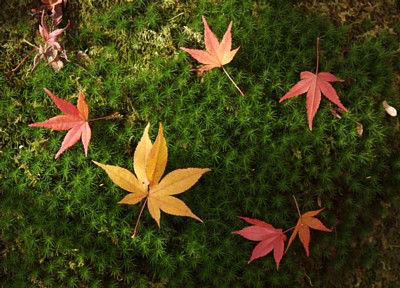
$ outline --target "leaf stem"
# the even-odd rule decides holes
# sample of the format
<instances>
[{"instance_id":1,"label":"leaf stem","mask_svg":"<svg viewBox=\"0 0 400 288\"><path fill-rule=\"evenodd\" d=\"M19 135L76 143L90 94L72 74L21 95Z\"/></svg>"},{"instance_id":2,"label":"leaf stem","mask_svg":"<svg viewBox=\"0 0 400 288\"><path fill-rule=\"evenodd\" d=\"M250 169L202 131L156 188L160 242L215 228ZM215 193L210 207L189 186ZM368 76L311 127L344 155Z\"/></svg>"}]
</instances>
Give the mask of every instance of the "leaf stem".
<instances>
[{"instance_id":1,"label":"leaf stem","mask_svg":"<svg viewBox=\"0 0 400 288\"><path fill-rule=\"evenodd\" d=\"M283 234L284 234L296 228L294 227L296 226L292 227L284 231L283 230Z\"/></svg>"},{"instance_id":2,"label":"leaf stem","mask_svg":"<svg viewBox=\"0 0 400 288\"><path fill-rule=\"evenodd\" d=\"M88 122L100 120L103 120L112 118L119 114L119 112L115 112L114 114L108 116L96 118L90 119L89 118Z\"/></svg>"},{"instance_id":3,"label":"leaf stem","mask_svg":"<svg viewBox=\"0 0 400 288\"><path fill-rule=\"evenodd\" d=\"M240 89L234 81L230 76L224 67L225 66L221 66L221 68L222 68L224 72L232 83L233 83L237 90L240 92L241 96L245 96L241 89Z\"/></svg>"},{"instance_id":4,"label":"leaf stem","mask_svg":"<svg viewBox=\"0 0 400 288\"><path fill-rule=\"evenodd\" d=\"M317 61L316 64L316 74L318 74L319 60L319 45L320 39L321 38L317 37L316 50Z\"/></svg>"},{"instance_id":5,"label":"leaf stem","mask_svg":"<svg viewBox=\"0 0 400 288\"><path fill-rule=\"evenodd\" d=\"M139 222L141 217L144 210L144 208L148 200L148 197L146 197L146 199L142 206L141 210L136 223L133 234L131 237L134 238L136 235Z\"/></svg>"},{"instance_id":6,"label":"leaf stem","mask_svg":"<svg viewBox=\"0 0 400 288\"><path fill-rule=\"evenodd\" d=\"M294 195L291 196L294 198L294 199L296 206L299 216L300 218L301 216L301 215L297 201Z\"/></svg>"},{"instance_id":7,"label":"leaf stem","mask_svg":"<svg viewBox=\"0 0 400 288\"><path fill-rule=\"evenodd\" d=\"M26 55L24 59L14 68L10 71L15 72L20 68L20 67L27 59L37 48L35 47L33 50L28 53L28 55Z\"/></svg>"}]
</instances>

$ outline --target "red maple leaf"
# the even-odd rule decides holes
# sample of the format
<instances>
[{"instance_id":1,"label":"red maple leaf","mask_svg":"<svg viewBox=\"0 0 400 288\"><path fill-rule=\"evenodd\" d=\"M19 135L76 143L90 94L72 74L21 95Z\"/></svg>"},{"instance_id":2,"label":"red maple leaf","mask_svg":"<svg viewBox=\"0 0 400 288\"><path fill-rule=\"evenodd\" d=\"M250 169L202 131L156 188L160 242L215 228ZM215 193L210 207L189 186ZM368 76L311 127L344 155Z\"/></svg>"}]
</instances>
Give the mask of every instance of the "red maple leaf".
<instances>
[{"instance_id":1,"label":"red maple leaf","mask_svg":"<svg viewBox=\"0 0 400 288\"><path fill-rule=\"evenodd\" d=\"M301 214L295 197L293 197L295 201L299 216L299 218L294 230L289 240L285 253L286 253L297 234L299 234L300 241L301 241L305 249L307 257L309 254L310 232L310 228L314 229L328 232L332 232L332 230L325 227L323 223L318 219L314 217L321 212L324 208L307 212L302 215Z\"/></svg>"},{"instance_id":2,"label":"red maple leaf","mask_svg":"<svg viewBox=\"0 0 400 288\"><path fill-rule=\"evenodd\" d=\"M216 36L209 27L207 21L203 15L202 18L204 25L204 39L206 51L197 49L192 49L181 47L180 49L188 53L195 59L202 64L205 64L200 68L195 70L201 73L208 70L218 67L223 69L224 72L230 80L235 86L242 96L244 96L244 94L230 76L225 69L223 65L230 63L239 49L239 47L231 51L232 41L231 30L232 24L232 20L230 23L225 33L221 42L219 42Z\"/></svg>"},{"instance_id":3,"label":"red maple leaf","mask_svg":"<svg viewBox=\"0 0 400 288\"><path fill-rule=\"evenodd\" d=\"M232 232L234 234L238 234L245 238L249 240L256 241L261 241L254 247L250 260L247 262L249 263L255 259L262 257L274 250L274 257L278 271L279 265L284 253L284 242L286 239L286 235L282 231L282 229L276 229L270 224L260 220L243 217L239 217L242 219L253 225L238 231Z\"/></svg>"},{"instance_id":4,"label":"red maple leaf","mask_svg":"<svg viewBox=\"0 0 400 288\"><path fill-rule=\"evenodd\" d=\"M31 127L36 127L49 128L55 130L70 130L66 135L60 149L55 156L55 159L66 150L75 144L81 139L84 147L85 154L87 157L88 148L91 137L91 129L88 122L103 119L111 118L118 114L118 112L114 113L113 115L89 120L89 109L87 104L84 99L82 92L79 91L77 107L67 101L57 97L46 88L44 88L45 92L49 95L58 108L65 114L63 115L59 115L45 121L31 124L28 125Z\"/></svg>"},{"instance_id":5,"label":"red maple leaf","mask_svg":"<svg viewBox=\"0 0 400 288\"><path fill-rule=\"evenodd\" d=\"M319 38L317 38L317 55L316 74L306 71L301 72L300 76L301 80L290 89L279 101L279 103L289 98L295 97L307 92L306 97L306 104L308 119L309 129L312 130L312 121L319 107L321 99L321 93L332 102L338 106L343 110L347 112L347 110L340 101L340 100L334 88L329 82L342 82L343 80L339 79L334 75L328 72L322 72L318 73L319 53Z\"/></svg>"}]
</instances>

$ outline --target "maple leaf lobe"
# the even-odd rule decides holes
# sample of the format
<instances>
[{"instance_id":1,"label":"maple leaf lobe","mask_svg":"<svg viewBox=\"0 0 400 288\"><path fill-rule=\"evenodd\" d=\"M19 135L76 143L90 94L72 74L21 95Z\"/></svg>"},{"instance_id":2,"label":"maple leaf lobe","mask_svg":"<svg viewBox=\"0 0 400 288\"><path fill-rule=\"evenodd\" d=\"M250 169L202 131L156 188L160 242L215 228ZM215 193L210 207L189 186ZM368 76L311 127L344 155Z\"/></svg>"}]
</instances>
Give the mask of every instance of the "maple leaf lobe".
<instances>
[{"instance_id":1,"label":"maple leaf lobe","mask_svg":"<svg viewBox=\"0 0 400 288\"><path fill-rule=\"evenodd\" d=\"M158 184L165 170L167 162L168 156L168 151L166 141L164 137L163 132L162 124L160 122L158 134L154 143L148 154L147 158L146 167L146 175L149 182L150 183L150 187Z\"/></svg>"},{"instance_id":2,"label":"maple leaf lobe","mask_svg":"<svg viewBox=\"0 0 400 288\"><path fill-rule=\"evenodd\" d=\"M211 170L207 168L188 168L184 169L176 169L168 174L156 185L150 186L148 200L148 207L151 214L160 227L160 209L165 212L172 215L191 217L201 222L204 222L191 211L189 207L181 200L172 196L173 195L181 194L189 189L199 180L202 175Z\"/></svg>"},{"instance_id":3,"label":"maple leaf lobe","mask_svg":"<svg viewBox=\"0 0 400 288\"><path fill-rule=\"evenodd\" d=\"M150 183L149 182L146 175L146 166L148 155L152 147L152 143L149 137L149 133L150 123L148 123L144 131L143 135L138 144L135 150L134 155L133 162L134 160L134 171L137 176L138 180L144 185L148 185Z\"/></svg>"},{"instance_id":4,"label":"maple leaf lobe","mask_svg":"<svg viewBox=\"0 0 400 288\"><path fill-rule=\"evenodd\" d=\"M103 169L108 175L113 182L121 188L129 192L138 194L142 195L147 196L147 191L143 189L135 175L128 170L124 168L117 166L103 164L92 160L92 162Z\"/></svg>"},{"instance_id":5,"label":"maple leaf lobe","mask_svg":"<svg viewBox=\"0 0 400 288\"><path fill-rule=\"evenodd\" d=\"M79 117L79 112L78 108L71 103L63 99L57 97L50 91L46 88L44 88L44 90L50 97L56 105L64 114L72 116Z\"/></svg>"},{"instance_id":6,"label":"maple leaf lobe","mask_svg":"<svg viewBox=\"0 0 400 288\"><path fill-rule=\"evenodd\" d=\"M79 112L79 116L82 120L87 121L88 121L89 117L89 109L87 104L85 100L84 99L83 93L80 91L78 96L78 100L77 107Z\"/></svg>"}]
</instances>

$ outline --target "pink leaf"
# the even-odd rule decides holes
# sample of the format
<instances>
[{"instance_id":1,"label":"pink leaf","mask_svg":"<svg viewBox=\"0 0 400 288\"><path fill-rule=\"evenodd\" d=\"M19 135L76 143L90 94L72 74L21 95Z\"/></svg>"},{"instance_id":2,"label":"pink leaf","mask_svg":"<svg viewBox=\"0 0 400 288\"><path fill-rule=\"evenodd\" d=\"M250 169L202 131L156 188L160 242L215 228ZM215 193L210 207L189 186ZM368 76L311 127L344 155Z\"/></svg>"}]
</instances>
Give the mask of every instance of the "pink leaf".
<instances>
[{"instance_id":1,"label":"pink leaf","mask_svg":"<svg viewBox=\"0 0 400 288\"><path fill-rule=\"evenodd\" d=\"M249 223L254 224L254 226L245 227L244 229L237 231L232 232L233 234L237 234L249 240L256 241L260 241L253 250L249 263L255 259L262 257L268 254L274 249L274 257L278 271L279 265L284 253L284 242L286 239L286 235L282 233L282 229L276 229L270 224L263 221L257 219L253 219L245 217L239 217Z\"/></svg>"},{"instance_id":2,"label":"pink leaf","mask_svg":"<svg viewBox=\"0 0 400 288\"><path fill-rule=\"evenodd\" d=\"M91 138L91 129L89 125L89 108L81 92L79 91L77 107L67 101L57 97L46 88L44 88L45 92L50 96L53 101L64 114L56 116L45 121L31 124L28 126L33 127L38 127L47 128L55 130L69 130L63 141L60 149L54 157L57 158L66 150L75 144L81 139L84 149L86 157ZM117 113L113 115L101 118L92 119L92 121L114 117Z\"/></svg>"},{"instance_id":3,"label":"pink leaf","mask_svg":"<svg viewBox=\"0 0 400 288\"><path fill-rule=\"evenodd\" d=\"M307 92L306 97L306 104L309 128L312 131L312 121L319 107L321 99L321 94L342 109L342 110L347 112L347 110L340 101L340 100L334 88L329 82L342 82L343 80L330 73L326 72L322 72L318 73L318 68L319 56L318 52L319 38L317 40L317 66L315 75L313 72L305 71L301 72L300 77L301 80L292 87L279 101L280 102L290 98L295 97Z\"/></svg>"}]
</instances>

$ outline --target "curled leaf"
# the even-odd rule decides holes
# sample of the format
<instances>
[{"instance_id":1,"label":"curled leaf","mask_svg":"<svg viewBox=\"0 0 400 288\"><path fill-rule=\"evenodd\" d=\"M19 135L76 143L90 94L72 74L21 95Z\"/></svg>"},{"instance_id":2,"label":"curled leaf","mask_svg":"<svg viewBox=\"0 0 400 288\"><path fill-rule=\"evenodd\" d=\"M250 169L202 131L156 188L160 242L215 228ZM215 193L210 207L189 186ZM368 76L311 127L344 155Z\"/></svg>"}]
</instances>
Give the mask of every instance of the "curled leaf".
<instances>
[{"instance_id":1,"label":"curled leaf","mask_svg":"<svg viewBox=\"0 0 400 288\"><path fill-rule=\"evenodd\" d=\"M396 117L397 115L397 110L393 107L388 104L386 100L385 99L382 103L384 108L387 113L388 114L393 117Z\"/></svg>"},{"instance_id":2,"label":"curled leaf","mask_svg":"<svg viewBox=\"0 0 400 288\"><path fill-rule=\"evenodd\" d=\"M363 125L361 123L357 123L356 126L357 132L357 134L360 138L363 134Z\"/></svg>"}]
</instances>

